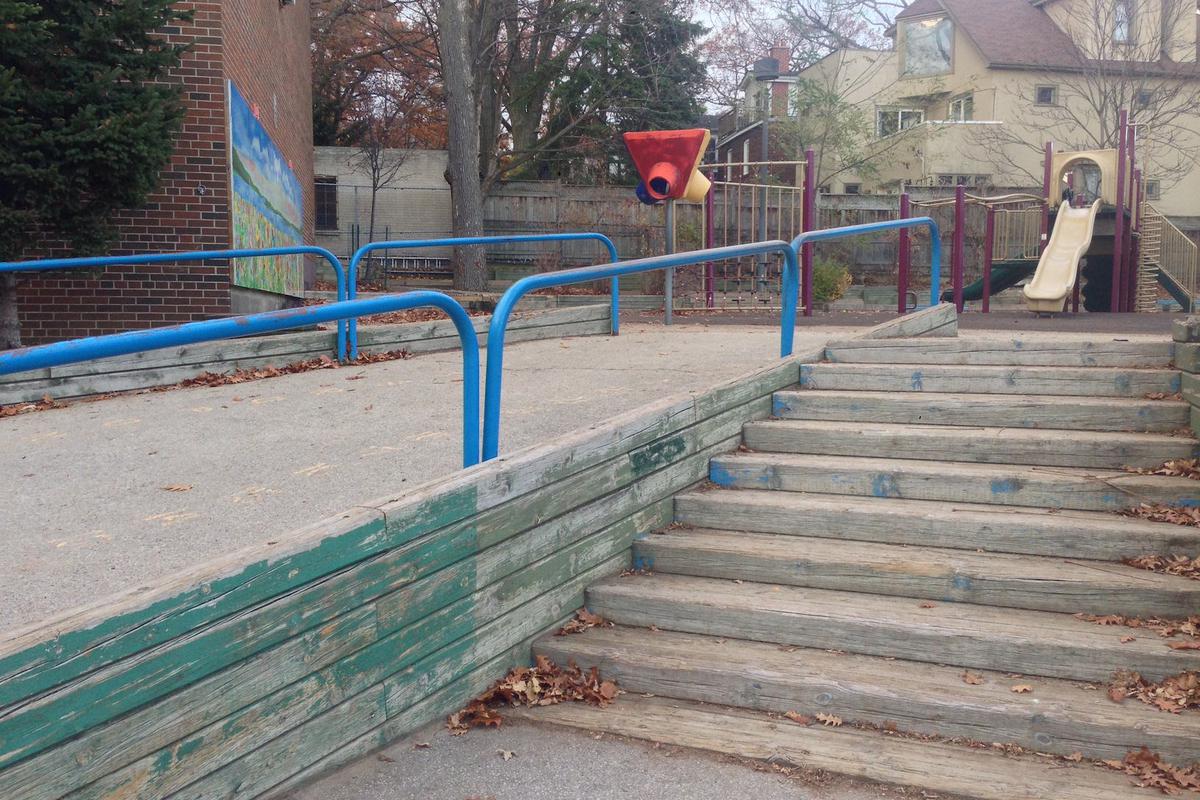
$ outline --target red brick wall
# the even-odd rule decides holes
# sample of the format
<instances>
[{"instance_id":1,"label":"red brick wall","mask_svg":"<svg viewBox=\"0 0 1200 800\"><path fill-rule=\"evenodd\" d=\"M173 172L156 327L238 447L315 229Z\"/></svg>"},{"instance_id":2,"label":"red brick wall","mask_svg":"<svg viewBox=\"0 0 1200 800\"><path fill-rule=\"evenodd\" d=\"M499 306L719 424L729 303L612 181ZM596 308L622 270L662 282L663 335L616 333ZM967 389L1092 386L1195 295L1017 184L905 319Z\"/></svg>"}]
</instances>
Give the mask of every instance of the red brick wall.
<instances>
[{"instance_id":1,"label":"red brick wall","mask_svg":"<svg viewBox=\"0 0 1200 800\"><path fill-rule=\"evenodd\" d=\"M110 253L164 252L226 248L230 247L229 180L225 78L233 78L248 101L263 109L262 123L291 162L305 192L305 240L312 242L313 200L308 1L282 7L272 0L234 0L230 2L179 2L179 7L193 10L194 18L162 33L173 41L194 42L171 77L183 83L187 113L169 166L163 172L160 186L144 208L122 212L117 220L121 237ZM57 274L23 282L19 297L23 339L26 344L173 324L231 314L232 306L229 266L186 263L148 267L117 267Z\"/></svg>"}]
</instances>

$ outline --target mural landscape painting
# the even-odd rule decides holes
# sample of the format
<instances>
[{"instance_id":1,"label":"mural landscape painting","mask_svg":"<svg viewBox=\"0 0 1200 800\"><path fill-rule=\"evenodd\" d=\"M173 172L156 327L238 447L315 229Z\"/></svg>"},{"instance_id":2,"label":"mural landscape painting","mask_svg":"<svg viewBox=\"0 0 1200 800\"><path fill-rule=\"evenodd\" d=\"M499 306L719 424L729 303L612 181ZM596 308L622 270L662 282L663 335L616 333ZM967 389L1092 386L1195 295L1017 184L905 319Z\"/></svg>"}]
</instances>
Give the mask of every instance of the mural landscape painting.
<instances>
[{"instance_id":1,"label":"mural landscape painting","mask_svg":"<svg viewBox=\"0 0 1200 800\"><path fill-rule=\"evenodd\" d=\"M286 160L231 80L228 85L230 110L232 246L237 249L295 246L303 244L302 189ZM296 255L239 259L232 262L233 283L238 286L293 296L303 296L303 256Z\"/></svg>"}]
</instances>

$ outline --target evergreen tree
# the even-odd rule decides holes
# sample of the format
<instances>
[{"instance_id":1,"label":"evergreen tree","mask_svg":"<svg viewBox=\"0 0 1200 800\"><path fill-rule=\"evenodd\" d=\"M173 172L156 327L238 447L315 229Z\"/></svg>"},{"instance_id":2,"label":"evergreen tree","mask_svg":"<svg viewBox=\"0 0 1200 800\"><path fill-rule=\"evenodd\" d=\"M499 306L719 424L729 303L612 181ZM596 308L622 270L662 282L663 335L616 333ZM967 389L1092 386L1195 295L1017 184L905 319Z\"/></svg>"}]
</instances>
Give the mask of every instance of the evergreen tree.
<instances>
[{"instance_id":1,"label":"evergreen tree","mask_svg":"<svg viewBox=\"0 0 1200 800\"><path fill-rule=\"evenodd\" d=\"M97 251L113 241L112 215L117 209L140 206L157 184L160 170L168 163L184 113L179 85L165 80L170 69L178 65L183 46L169 43L153 33L188 17L168 0L51 0L39 3L0 0L0 260L14 260L38 240L63 240L79 252ZM0 348L20 346L13 275L0 279Z\"/></svg>"}]
</instances>

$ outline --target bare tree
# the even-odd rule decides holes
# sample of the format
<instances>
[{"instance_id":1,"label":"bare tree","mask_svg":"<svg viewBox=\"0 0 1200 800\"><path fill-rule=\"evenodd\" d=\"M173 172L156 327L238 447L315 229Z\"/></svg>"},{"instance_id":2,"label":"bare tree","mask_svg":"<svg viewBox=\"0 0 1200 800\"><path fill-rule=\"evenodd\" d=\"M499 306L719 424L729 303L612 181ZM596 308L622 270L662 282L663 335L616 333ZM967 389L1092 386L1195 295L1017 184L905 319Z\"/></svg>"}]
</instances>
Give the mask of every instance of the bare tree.
<instances>
[{"instance_id":1,"label":"bare tree","mask_svg":"<svg viewBox=\"0 0 1200 800\"><path fill-rule=\"evenodd\" d=\"M379 116L369 120L363 135L352 159L352 164L361 172L366 174L370 183L370 196L368 234L367 243L375 241L378 197L380 191L391 187L406 174L401 172L407 160L411 143L396 135L396 129L404 124L398 114L388 108L389 103L385 100ZM368 283L377 282L377 260L370 259L364 271L363 278Z\"/></svg>"},{"instance_id":2,"label":"bare tree","mask_svg":"<svg viewBox=\"0 0 1200 800\"><path fill-rule=\"evenodd\" d=\"M1200 153L1200 69L1194 60L1196 7L1193 0L1086 0L1072 7L1072 14L1056 20L1075 45L1057 52L1052 60L1032 65L1022 81L1010 82L1007 97L1013 110L1002 125L984 126L973 132L978 158L1017 180L1040 186L1042 141L1051 140L1070 149L1110 149L1118 146L1118 111L1128 109L1136 126L1139 157L1166 189L1191 171ZM1038 86L1044 87L1044 97L1036 96ZM1188 50L1189 60L1180 57Z\"/></svg>"}]
</instances>

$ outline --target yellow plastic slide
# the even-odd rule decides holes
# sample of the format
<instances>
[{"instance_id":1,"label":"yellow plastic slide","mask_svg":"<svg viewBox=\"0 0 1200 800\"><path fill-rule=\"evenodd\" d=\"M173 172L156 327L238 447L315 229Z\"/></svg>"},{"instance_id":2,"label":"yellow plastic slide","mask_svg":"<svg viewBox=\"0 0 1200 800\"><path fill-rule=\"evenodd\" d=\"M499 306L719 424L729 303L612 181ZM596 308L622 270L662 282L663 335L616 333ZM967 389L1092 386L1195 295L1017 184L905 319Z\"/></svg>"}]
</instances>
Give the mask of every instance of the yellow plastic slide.
<instances>
[{"instance_id":1,"label":"yellow plastic slide","mask_svg":"<svg viewBox=\"0 0 1200 800\"><path fill-rule=\"evenodd\" d=\"M1095 220L1102 202L1098 200L1089 207L1074 208L1067 202L1063 202L1059 210L1053 232L1032 280L1024 287L1024 293L1030 312L1062 312L1076 282L1079 263L1089 249L1093 235Z\"/></svg>"}]
</instances>

